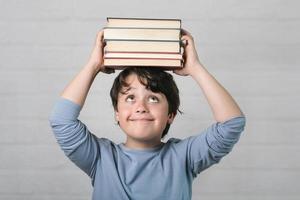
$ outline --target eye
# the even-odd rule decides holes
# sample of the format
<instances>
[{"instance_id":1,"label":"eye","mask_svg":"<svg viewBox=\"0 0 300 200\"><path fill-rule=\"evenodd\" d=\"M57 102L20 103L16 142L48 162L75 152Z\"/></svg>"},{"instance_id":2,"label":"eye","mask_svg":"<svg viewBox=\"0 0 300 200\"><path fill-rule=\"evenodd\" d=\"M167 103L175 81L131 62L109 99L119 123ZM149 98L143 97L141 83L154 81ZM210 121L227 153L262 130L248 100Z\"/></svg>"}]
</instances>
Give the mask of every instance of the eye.
<instances>
[{"instance_id":1,"label":"eye","mask_svg":"<svg viewBox=\"0 0 300 200\"><path fill-rule=\"evenodd\" d=\"M151 103L155 103L159 102L159 101L158 97L154 96L150 96L149 99L150 104Z\"/></svg>"},{"instance_id":2,"label":"eye","mask_svg":"<svg viewBox=\"0 0 300 200\"><path fill-rule=\"evenodd\" d=\"M133 102L134 100L134 95L128 95L125 100L127 102Z\"/></svg>"}]
</instances>

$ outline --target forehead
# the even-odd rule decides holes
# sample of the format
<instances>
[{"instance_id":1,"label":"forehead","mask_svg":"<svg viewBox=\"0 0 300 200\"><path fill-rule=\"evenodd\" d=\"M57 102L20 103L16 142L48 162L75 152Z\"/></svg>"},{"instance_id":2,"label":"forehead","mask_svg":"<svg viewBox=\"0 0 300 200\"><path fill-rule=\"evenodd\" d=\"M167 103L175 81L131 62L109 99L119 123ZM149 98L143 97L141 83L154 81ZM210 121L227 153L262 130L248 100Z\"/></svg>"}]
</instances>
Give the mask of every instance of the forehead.
<instances>
[{"instance_id":1,"label":"forehead","mask_svg":"<svg viewBox=\"0 0 300 200\"><path fill-rule=\"evenodd\" d=\"M119 93L120 94L125 94L130 91L138 91L136 90L142 91L159 94L164 95L161 91L153 91L150 86L146 78L141 77L137 77L139 76L135 74L131 74L127 76L124 81L125 82L121 87Z\"/></svg>"},{"instance_id":2,"label":"forehead","mask_svg":"<svg viewBox=\"0 0 300 200\"><path fill-rule=\"evenodd\" d=\"M125 91L123 90L127 90L139 88L145 88L146 90L147 86L147 80L143 79L144 78L139 77L135 74L131 74L127 76L124 81L125 82L121 87L121 91L119 92Z\"/></svg>"},{"instance_id":3,"label":"forehead","mask_svg":"<svg viewBox=\"0 0 300 200\"><path fill-rule=\"evenodd\" d=\"M136 81L139 82L138 76L136 74L132 73L133 74L129 74L125 79L125 82L130 85L131 84L135 83Z\"/></svg>"}]
</instances>

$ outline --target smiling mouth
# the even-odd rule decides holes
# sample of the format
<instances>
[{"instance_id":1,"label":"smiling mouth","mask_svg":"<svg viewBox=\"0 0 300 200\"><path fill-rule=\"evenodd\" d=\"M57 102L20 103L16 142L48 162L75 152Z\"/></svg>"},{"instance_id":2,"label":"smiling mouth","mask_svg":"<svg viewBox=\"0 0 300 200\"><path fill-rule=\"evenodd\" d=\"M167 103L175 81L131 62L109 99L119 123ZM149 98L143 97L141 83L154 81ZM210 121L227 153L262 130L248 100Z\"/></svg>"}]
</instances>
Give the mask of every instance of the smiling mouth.
<instances>
[{"instance_id":1,"label":"smiling mouth","mask_svg":"<svg viewBox=\"0 0 300 200\"><path fill-rule=\"evenodd\" d=\"M138 119L129 119L129 121L143 121L147 122L154 121L154 119L146 118L142 118Z\"/></svg>"}]
</instances>

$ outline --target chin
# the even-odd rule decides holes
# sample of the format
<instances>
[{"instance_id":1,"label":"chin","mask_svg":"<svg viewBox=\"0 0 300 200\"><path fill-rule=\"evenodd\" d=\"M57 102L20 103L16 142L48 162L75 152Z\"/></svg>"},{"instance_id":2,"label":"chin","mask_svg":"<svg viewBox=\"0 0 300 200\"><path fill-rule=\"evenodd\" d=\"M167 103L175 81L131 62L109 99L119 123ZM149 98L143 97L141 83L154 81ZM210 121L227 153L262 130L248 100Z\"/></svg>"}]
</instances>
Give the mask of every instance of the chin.
<instances>
[{"instance_id":1,"label":"chin","mask_svg":"<svg viewBox=\"0 0 300 200\"><path fill-rule=\"evenodd\" d=\"M126 135L137 140L144 141L149 141L157 139L158 137L161 138L161 135L153 134L148 133L150 134L148 134L144 132L142 135L140 132L136 132L134 133L128 134Z\"/></svg>"}]
</instances>

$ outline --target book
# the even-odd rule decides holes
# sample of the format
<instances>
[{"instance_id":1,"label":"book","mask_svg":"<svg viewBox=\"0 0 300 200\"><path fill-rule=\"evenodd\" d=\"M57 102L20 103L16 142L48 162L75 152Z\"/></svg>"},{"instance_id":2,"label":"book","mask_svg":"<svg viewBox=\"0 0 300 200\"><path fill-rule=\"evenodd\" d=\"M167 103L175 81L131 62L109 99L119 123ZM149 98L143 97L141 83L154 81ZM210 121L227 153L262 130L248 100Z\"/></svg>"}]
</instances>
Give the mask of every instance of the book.
<instances>
[{"instance_id":1,"label":"book","mask_svg":"<svg viewBox=\"0 0 300 200\"><path fill-rule=\"evenodd\" d=\"M174 28L181 29L181 20L179 19L159 19L139 18L124 18L108 17L107 20L107 27L131 27L150 28Z\"/></svg>"},{"instance_id":2,"label":"book","mask_svg":"<svg viewBox=\"0 0 300 200\"><path fill-rule=\"evenodd\" d=\"M135 58L139 59L144 58L144 59L148 58L152 59L156 58L157 59L182 59L182 54L180 53L152 53L134 52L113 52L105 51L104 55L104 59L109 58Z\"/></svg>"},{"instance_id":3,"label":"book","mask_svg":"<svg viewBox=\"0 0 300 200\"><path fill-rule=\"evenodd\" d=\"M108 59L104 59L104 66L109 67L115 68L119 68L131 66L137 66L144 67L142 66L160 67L171 68L178 67L178 68L182 67L182 60L180 59L141 59L133 58L135 59L127 58L116 58L118 59L112 58L106 58Z\"/></svg>"},{"instance_id":4,"label":"book","mask_svg":"<svg viewBox=\"0 0 300 200\"><path fill-rule=\"evenodd\" d=\"M161 67L165 69L179 68L183 66L183 47L181 47L181 20L175 19L158 19L136 18L114 18L108 17L107 20L108 21L107 25L104 29L104 40L106 44L104 50L104 65L111 68L120 69L130 66L136 66Z\"/></svg>"},{"instance_id":5,"label":"book","mask_svg":"<svg viewBox=\"0 0 300 200\"><path fill-rule=\"evenodd\" d=\"M168 41L172 41L179 42L180 36L180 29L176 29L150 28L128 28L124 27L120 28L111 27L108 27L104 28L104 40L111 40L115 39L122 40L147 40Z\"/></svg>"},{"instance_id":6,"label":"book","mask_svg":"<svg viewBox=\"0 0 300 200\"><path fill-rule=\"evenodd\" d=\"M164 52L175 53L180 53L180 46L181 48L180 42L175 42L149 41L145 41L115 40L106 40L106 45L105 47L106 51L110 51L111 52L115 51L120 52L145 52L160 53Z\"/></svg>"}]
</instances>

